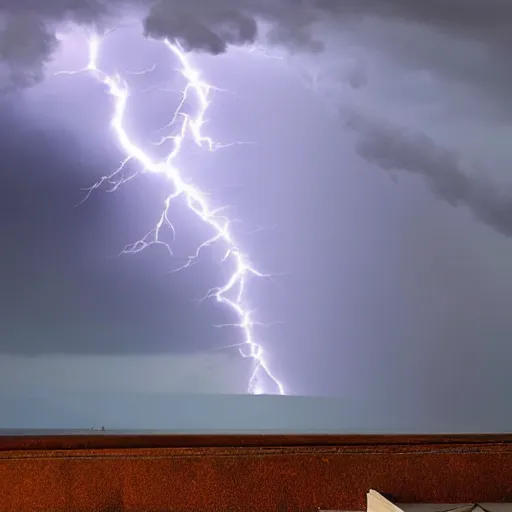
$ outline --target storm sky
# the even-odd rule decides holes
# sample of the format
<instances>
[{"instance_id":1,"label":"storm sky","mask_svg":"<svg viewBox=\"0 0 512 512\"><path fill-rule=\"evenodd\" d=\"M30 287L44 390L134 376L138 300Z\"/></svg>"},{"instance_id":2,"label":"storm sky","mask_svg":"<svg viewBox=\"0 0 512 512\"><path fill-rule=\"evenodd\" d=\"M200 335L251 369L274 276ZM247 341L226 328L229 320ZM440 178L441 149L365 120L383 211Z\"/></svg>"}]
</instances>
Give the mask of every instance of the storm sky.
<instances>
[{"instance_id":1,"label":"storm sky","mask_svg":"<svg viewBox=\"0 0 512 512\"><path fill-rule=\"evenodd\" d=\"M227 205L238 241L259 269L272 277L249 282L250 307L266 326L255 329L270 364L291 395L338 396L349 401L387 401L438 416L453 412L453 403L470 402L477 414L490 402L505 403L512 380L509 368L512 351L512 196L511 153L512 5L509 0L343 0L185 0L179 1L3 0L0 9L0 145L2 185L0 192L0 384L13 395L28 396L88 391L245 393L252 364L230 346L241 340L236 329L217 327L234 321L221 306L200 299L225 276L216 248L206 250L197 265L173 274L200 242L212 235L178 201L171 210L176 234L174 259L159 246L135 255L118 255L125 246L141 238L157 221L170 185L159 176L141 175L114 192L99 187L83 202L88 187L118 166L123 157L109 123L113 104L104 87L86 74L70 76L55 73L83 68L88 62L84 28L113 29L103 45L102 66L127 78L133 93L128 119L130 130L147 151L162 154L155 142L176 108L184 82L176 71L178 63L161 43L162 38L177 39L215 90L205 129L220 143L245 142L209 154L191 146L179 161L188 178L205 190L215 206Z\"/></svg>"}]
</instances>

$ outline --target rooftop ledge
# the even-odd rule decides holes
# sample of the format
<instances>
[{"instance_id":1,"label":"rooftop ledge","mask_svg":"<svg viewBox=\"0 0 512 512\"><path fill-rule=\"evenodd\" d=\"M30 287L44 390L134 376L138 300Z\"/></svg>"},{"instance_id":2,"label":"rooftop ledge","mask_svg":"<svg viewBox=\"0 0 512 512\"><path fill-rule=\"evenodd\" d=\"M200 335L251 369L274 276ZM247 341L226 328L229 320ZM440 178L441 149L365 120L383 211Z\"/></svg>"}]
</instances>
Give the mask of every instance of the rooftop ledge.
<instances>
[{"instance_id":1,"label":"rooftop ledge","mask_svg":"<svg viewBox=\"0 0 512 512\"><path fill-rule=\"evenodd\" d=\"M509 470L512 465L512 435L506 435L394 436L342 435L185 435L114 434L106 432L100 434L0 436L0 511L14 512L37 511L67 512L72 511L216 512L223 511L257 512L365 510L368 489L378 489L396 503L491 503L512 501Z\"/></svg>"}]
</instances>

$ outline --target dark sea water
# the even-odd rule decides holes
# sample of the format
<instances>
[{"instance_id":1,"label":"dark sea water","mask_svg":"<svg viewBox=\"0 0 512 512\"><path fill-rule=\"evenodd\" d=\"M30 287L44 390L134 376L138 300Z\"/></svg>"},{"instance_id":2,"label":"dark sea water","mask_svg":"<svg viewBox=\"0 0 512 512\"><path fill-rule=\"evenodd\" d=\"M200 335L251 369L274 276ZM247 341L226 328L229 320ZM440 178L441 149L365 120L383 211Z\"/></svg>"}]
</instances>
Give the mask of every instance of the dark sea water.
<instances>
[{"instance_id":1,"label":"dark sea water","mask_svg":"<svg viewBox=\"0 0 512 512\"><path fill-rule=\"evenodd\" d=\"M111 435L141 434L148 434L165 433L163 432L136 430L113 430L111 431L107 430L103 431L99 430L83 429L24 429L0 429L0 435L7 435L11 436L14 435L18 436L23 435L30 436L53 435L103 435L107 434ZM168 434L172 432L164 432Z\"/></svg>"},{"instance_id":2,"label":"dark sea water","mask_svg":"<svg viewBox=\"0 0 512 512\"><path fill-rule=\"evenodd\" d=\"M99 430L81 429L4 429L0 428L0 436L35 436L74 435L168 435L200 435L223 434L279 434L283 432L275 430L235 430L189 430L185 431L181 430L108 430L103 431Z\"/></svg>"},{"instance_id":3,"label":"dark sea water","mask_svg":"<svg viewBox=\"0 0 512 512\"><path fill-rule=\"evenodd\" d=\"M42 397L0 396L0 436L13 435L92 435L198 434L432 434L509 432L510 428L501 404L489 404L486 415L475 416L470 403L458 404L444 415L433 415L419 408L412 413L408 405L393 401L370 403L333 397L309 397L261 395L182 395L150 393L63 393Z\"/></svg>"}]
</instances>

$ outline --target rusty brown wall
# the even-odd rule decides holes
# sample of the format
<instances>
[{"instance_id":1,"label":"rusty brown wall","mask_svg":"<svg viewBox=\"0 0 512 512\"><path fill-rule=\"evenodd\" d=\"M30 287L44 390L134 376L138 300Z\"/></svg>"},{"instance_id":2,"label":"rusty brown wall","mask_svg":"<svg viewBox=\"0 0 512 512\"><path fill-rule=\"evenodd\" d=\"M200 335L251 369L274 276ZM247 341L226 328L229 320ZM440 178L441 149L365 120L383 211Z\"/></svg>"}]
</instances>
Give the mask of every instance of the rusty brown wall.
<instances>
[{"instance_id":1,"label":"rusty brown wall","mask_svg":"<svg viewBox=\"0 0 512 512\"><path fill-rule=\"evenodd\" d=\"M512 438L508 436L423 437L313 436L122 436L93 435L85 436L17 438L0 438L0 511L160 511L242 511L246 512L311 511L319 509L362 510L365 504L365 493L370 487L389 494L399 501L445 502L512 501Z\"/></svg>"}]
</instances>

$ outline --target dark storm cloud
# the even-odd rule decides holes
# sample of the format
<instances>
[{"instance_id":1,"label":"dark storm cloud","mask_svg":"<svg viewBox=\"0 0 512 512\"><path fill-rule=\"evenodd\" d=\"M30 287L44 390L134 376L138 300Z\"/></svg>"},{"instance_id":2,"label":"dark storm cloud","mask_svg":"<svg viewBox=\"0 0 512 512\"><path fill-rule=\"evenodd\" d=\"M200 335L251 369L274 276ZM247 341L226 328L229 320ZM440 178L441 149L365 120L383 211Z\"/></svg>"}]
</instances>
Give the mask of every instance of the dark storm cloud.
<instances>
[{"instance_id":1,"label":"dark storm cloud","mask_svg":"<svg viewBox=\"0 0 512 512\"><path fill-rule=\"evenodd\" d=\"M208 0L192 0L187 2L179 2L175 5L169 5L169 2L158 2L153 6L144 22L144 29L147 36L157 38L170 38L179 40L187 50L197 50L206 51L213 54L224 53L229 45L237 45L255 42L257 35L257 24L255 19L244 11L233 6L229 6L229 2L221 3L213 3Z\"/></svg>"},{"instance_id":2,"label":"dark storm cloud","mask_svg":"<svg viewBox=\"0 0 512 512\"><path fill-rule=\"evenodd\" d=\"M158 38L177 38L187 49L204 51L216 54L226 51L228 46L255 43L260 37L261 21L266 29L265 40L271 44L284 44L293 49L318 52L324 48L319 31L313 30L321 23L336 23L342 28L344 23L349 23L369 17L395 21L414 22L439 31L492 45L495 50L505 55L510 48L512 37L512 3L507 0L468 0L416 2L405 0L346 0L342 2L331 0L225 0L213 2L208 0L53 0L4 0L0 8L0 16L3 20L1 52L4 62L12 64L11 78L26 86L40 78L43 65L50 57L56 42L52 32L55 28L54 22L69 20L85 23L112 22L122 7L131 6L142 12L144 31L148 36ZM410 52L415 42L412 40L401 48L404 53ZM427 60L443 59L442 55L431 53ZM444 66L444 71L449 71L449 66ZM13 44L17 45L17 51L12 48Z\"/></svg>"},{"instance_id":3,"label":"dark storm cloud","mask_svg":"<svg viewBox=\"0 0 512 512\"><path fill-rule=\"evenodd\" d=\"M268 46L283 47L291 53L323 53L320 66L340 68L343 60L356 48L363 49L364 54L377 56L378 61L398 64L398 71L429 71L446 86L448 82L459 89L479 95L481 109L497 119L509 119L512 114L509 99L508 85L512 80L512 68L509 57L512 46L512 3L507 0L469 0L414 2L403 0L227 0L220 2L200 0L177 2L158 0L144 22L146 36L178 38L186 48L217 53L224 52L230 44L262 43ZM369 79L362 66L349 74L337 72L334 77L325 77L329 84L342 84L348 82L353 89L360 89L366 86Z\"/></svg>"},{"instance_id":4,"label":"dark storm cloud","mask_svg":"<svg viewBox=\"0 0 512 512\"><path fill-rule=\"evenodd\" d=\"M478 39L498 45L510 45L512 38L510 27L512 16L512 4L507 0L457 0L449 2L442 0L434 0L427 2L411 2L407 0L346 0L342 2L335 0L226 0L214 3L209 0L188 0L176 1L160 0L154 4L146 21L146 27L149 34L154 32L156 36L178 37L184 40L189 47L218 53L231 44L253 43L257 36L256 21L263 21L271 25L270 41L289 44L304 49L319 51L323 45L311 34L315 23L329 21L348 22L368 16L401 21L413 21L443 31Z\"/></svg>"},{"instance_id":5,"label":"dark storm cloud","mask_svg":"<svg viewBox=\"0 0 512 512\"><path fill-rule=\"evenodd\" d=\"M225 52L229 46L253 44L258 41L261 35L261 21L270 27L266 34L266 41L272 44L283 44L293 49L316 52L323 50L323 43L314 37L311 30L312 25L318 20L319 11L313 3L293 0L224 0L220 2L213 2L209 0L180 0L176 1L158 0L153 4L144 20L144 31L149 37L176 39L187 49L217 54Z\"/></svg>"},{"instance_id":6,"label":"dark storm cloud","mask_svg":"<svg viewBox=\"0 0 512 512\"><path fill-rule=\"evenodd\" d=\"M44 80L44 68L46 63L51 60L53 54L58 46L58 40L56 36L57 23L67 20L83 24L111 19L115 14L115 7L122 3L115 0L111 0L107 3L91 0L54 0L41 2L37 0L3 0L0 6L0 90L9 90L32 86Z\"/></svg>"},{"instance_id":7,"label":"dark storm cloud","mask_svg":"<svg viewBox=\"0 0 512 512\"><path fill-rule=\"evenodd\" d=\"M423 134L410 132L393 125L356 114L349 114L346 125L358 134L357 151L366 160L389 172L406 172L422 176L430 185L433 191L438 197L454 206L466 206L477 219L505 236L512 236L512 191L499 188L486 178L485 174L473 175L464 169L456 153L438 145L430 138Z\"/></svg>"},{"instance_id":8,"label":"dark storm cloud","mask_svg":"<svg viewBox=\"0 0 512 512\"><path fill-rule=\"evenodd\" d=\"M25 15L15 16L6 21L4 26L0 33L0 61L10 63L3 73L4 78L1 83L2 89L7 90L14 88L31 86L41 82L44 77L44 66L46 62L57 47L57 39L45 23L34 15L27 14Z\"/></svg>"},{"instance_id":9,"label":"dark storm cloud","mask_svg":"<svg viewBox=\"0 0 512 512\"><path fill-rule=\"evenodd\" d=\"M212 2L208 0L176 0L172 1L122 0L95 1L91 0L54 0L42 2L35 0L7 0L0 6L0 14L7 20L6 27L10 26L15 18L28 16L38 20L38 25L31 28L34 38L41 37L50 31L50 26L55 30L54 22L69 20L84 24L105 22L119 14L121 8L131 6L147 13L143 18L144 32L148 37L178 39L186 49L204 51L214 54L225 52L229 45L253 44L258 38L258 21L265 21L272 25L269 35L271 41L291 44L302 49L317 50L322 48L322 44L312 38L309 28L318 16L315 6L307 3L299 4L294 0L285 0L281 2L248 0L243 1L227 0L220 2ZM44 45L37 47L31 44L32 60L39 62L44 62L49 59L52 49ZM22 29L19 38L26 32Z\"/></svg>"},{"instance_id":10,"label":"dark storm cloud","mask_svg":"<svg viewBox=\"0 0 512 512\"><path fill-rule=\"evenodd\" d=\"M95 19L100 15L104 15L112 10L112 7L119 5L122 1L114 0L103 1L101 0L49 0L45 2L41 2L38 0L3 0L1 6L3 12L16 15L29 13L38 15L47 20L72 19L79 21L90 21Z\"/></svg>"},{"instance_id":11,"label":"dark storm cloud","mask_svg":"<svg viewBox=\"0 0 512 512\"><path fill-rule=\"evenodd\" d=\"M427 2L412 2L408 0L347 0L340 2L333 0L315 0L315 4L318 8L339 16L362 16L369 15L394 20L413 22L429 26L444 31L451 32L486 40L495 44L510 44L512 37L509 30L512 17L512 4L507 0L453 0L448 2L444 0L431 0Z\"/></svg>"}]
</instances>

